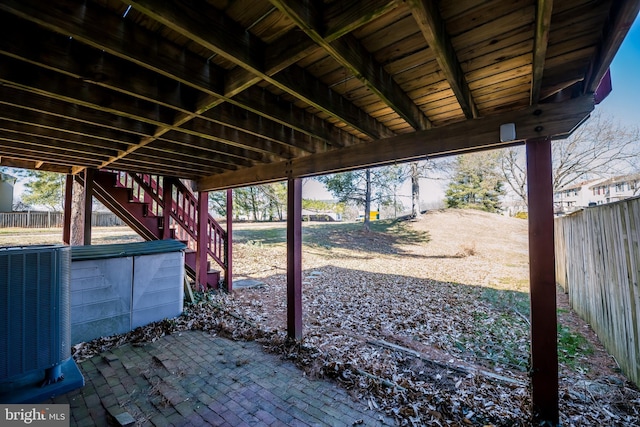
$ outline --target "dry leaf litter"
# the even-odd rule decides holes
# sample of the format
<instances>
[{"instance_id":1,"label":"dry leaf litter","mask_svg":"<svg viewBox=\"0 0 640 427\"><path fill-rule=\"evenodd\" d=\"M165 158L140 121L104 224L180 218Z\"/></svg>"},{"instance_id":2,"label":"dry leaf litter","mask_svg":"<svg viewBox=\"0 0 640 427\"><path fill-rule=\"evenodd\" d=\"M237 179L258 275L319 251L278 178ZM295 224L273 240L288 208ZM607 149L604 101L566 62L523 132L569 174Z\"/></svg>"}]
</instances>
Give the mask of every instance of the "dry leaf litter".
<instances>
[{"instance_id":1,"label":"dry leaf litter","mask_svg":"<svg viewBox=\"0 0 640 427\"><path fill-rule=\"evenodd\" d=\"M305 225L303 300L304 339L299 343L286 339L286 247L282 242L241 239L234 247L234 277L259 279L263 286L236 290L232 295L216 292L196 294L197 302L187 305L183 316L148 325L123 335L99 339L74 346L74 356L78 361L127 342L147 342L177 331L199 329L237 340L258 340L267 349L295 362L309 376L334 379L369 407L384 410L403 426L531 426L528 370L529 344L529 319L525 312L528 288L527 239L526 221L472 211L429 212L422 220L393 223L387 230L366 232L338 224ZM591 329L569 309L565 294L558 291L559 324L586 339L589 349L560 359L560 409L562 426L640 426L640 391L620 374L614 359L605 352Z\"/></svg>"}]
</instances>

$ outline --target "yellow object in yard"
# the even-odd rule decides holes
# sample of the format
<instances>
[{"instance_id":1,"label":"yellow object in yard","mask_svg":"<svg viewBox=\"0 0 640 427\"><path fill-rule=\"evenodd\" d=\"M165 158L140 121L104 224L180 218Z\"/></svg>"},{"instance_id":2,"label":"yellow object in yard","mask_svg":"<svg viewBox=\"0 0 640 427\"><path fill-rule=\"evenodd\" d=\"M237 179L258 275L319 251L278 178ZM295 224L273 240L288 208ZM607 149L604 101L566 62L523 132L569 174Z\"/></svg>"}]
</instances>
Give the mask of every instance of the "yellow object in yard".
<instances>
[{"instance_id":1,"label":"yellow object in yard","mask_svg":"<svg viewBox=\"0 0 640 427\"><path fill-rule=\"evenodd\" d=\"M379 220L380 218L379 211L370 211L369 217L370 221ZM363 212L360 212L356 221L359 222L363 222L365 216Z\"/></svg>"}]
</instances>

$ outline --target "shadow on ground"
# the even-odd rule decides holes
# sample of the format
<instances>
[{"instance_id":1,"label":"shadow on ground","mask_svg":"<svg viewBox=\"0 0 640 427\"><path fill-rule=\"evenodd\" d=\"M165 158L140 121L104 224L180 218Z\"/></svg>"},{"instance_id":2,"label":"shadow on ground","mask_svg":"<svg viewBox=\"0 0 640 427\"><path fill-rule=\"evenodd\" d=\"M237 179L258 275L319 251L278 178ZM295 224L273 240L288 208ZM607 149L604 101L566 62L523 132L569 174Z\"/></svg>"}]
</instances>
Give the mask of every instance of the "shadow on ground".
<instances>
[{"instance_id":1,"label":"shadow on ground","mask_svg":"<svg viewBox=\"0 0 640 427\"><path fill-rule=\"evenodd\" d=\"M337 249L348 249L366 253L398 254L411 255L402 249L402 245L417 244L426 244L431 240L428 232L412 230L404 220L379 220L371 223L370 231L365 231L362 223L321 223L303 224L303 242L305 246L312 248ZM286 225L280 224L271 228L239 229L234 230L233 237L235 243L255 245L274 245L286 243Z\"/></svg>"}]
</instances>

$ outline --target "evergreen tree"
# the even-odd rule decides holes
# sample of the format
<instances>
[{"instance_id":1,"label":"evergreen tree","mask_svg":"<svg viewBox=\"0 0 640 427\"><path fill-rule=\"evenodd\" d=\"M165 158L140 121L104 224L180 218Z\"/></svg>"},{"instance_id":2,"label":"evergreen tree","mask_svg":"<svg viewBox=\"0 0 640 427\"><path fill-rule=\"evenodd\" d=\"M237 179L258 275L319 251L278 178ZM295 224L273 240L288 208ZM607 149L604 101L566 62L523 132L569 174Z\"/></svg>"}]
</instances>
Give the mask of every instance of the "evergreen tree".
<instances>
[{"instance_id":1,"label":"evergreen tree","mask_svg":"<svg viewBox=\"0 0 640 427\"><path fill-rule=\"evenodd\" d=\"M226 195L227 193L225 189L221 191L213 191L209 192L208 209L212 212L219 216L226 216Z\"/></svg>"},{"instance_id":2,"label":"evergreen tree","mask_svg":"<svg viewBox=\"0 0 640 427\"><path fill-rule=\"evenodd\" d=\"M65 179L65 175L51 172L37 171L26 171L26 176L30 179L25 185L26 191L22 198L23 203L30 205L43 205L54 211L59 211L63 210Z\"/></svg>"},{"instance_id":3,"label":"evergreen tree","mask_svg":"<svg viewBox=\"0 0 640 427\"><path fill-rule=\"evenodd\" d=\"M505 194L504 185L498 170L498 152L485 152L484 153L466 154L457 157L454 166L454 176L446 192L446 206L452 208L473 208L491 212L501 212L500 197Z\"/></svg>"}]
</instances>

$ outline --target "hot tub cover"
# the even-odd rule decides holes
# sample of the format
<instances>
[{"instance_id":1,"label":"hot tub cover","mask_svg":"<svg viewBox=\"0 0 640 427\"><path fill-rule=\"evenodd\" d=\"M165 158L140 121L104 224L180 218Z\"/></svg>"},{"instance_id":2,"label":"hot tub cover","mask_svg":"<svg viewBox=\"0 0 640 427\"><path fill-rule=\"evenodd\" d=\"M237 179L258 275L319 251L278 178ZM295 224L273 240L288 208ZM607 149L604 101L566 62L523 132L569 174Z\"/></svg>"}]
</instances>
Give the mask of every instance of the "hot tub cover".
<instances>
[{"instance_id":1,"label":"hot tub cover","mask_svg":"<svg viewBox=\"0 0 640 427\"><path fill-rule=\"evenodd\" d=\"M120 244L77 246L72 246L72 261L125 257L163 253L180 251L186 248L185 244L177 240L156 240L152 241Z\"/></svg>"}]
</instances>

